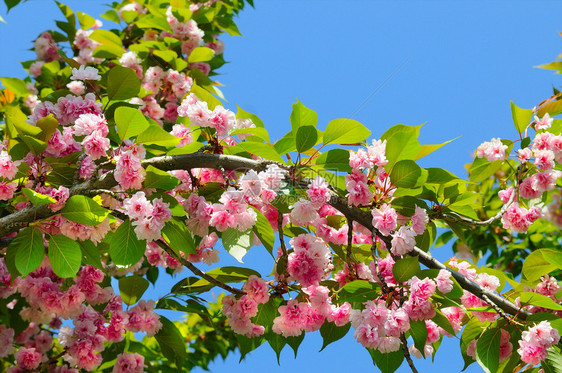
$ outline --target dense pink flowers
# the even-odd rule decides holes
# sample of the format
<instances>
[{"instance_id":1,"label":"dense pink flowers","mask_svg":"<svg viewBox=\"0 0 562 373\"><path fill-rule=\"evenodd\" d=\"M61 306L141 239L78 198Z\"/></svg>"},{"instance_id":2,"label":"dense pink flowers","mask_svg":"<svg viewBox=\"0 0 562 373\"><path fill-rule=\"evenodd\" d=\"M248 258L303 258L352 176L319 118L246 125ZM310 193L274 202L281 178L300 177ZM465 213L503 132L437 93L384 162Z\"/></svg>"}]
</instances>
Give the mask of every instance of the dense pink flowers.
<instances>
[{"instance_id":1,"label":"dense pink flowers","mask_svg":"<svg viewBox=\"0 0 562 373\"><path fill-rule=\"evenodd\" d=\"M112 373L144 373L144 356L137 353L123 353L118 355L117 360L113 368Z\"/></svg>"},{"instance_id":2,"label":"dense pink flowers","mask_svg":"<svg viewBox=\"0 0 562 373\"><path fill-rule=\"evenodd\" d=\"M504 145L499 138L494 138L489 142L484 142L477 148L476 155L479 158L485 158L489 161L501 160L505 159L506 154L504 153L507 149L507 145Z\"/></svg>"},{"instance_id":3,"label":"dense pink flowers","mask_svg":"<svg viewBox=\"0 0 562 373\"><path fill-rule=\"evenodd\" d=\"M528 330L522 333L522 338L519 342L520 347L517 351L521 357L522 361L532 366L537 365L542 361L546 359L547 353L547 349L559 342L560 336L557 330L551 327L550 323L546 321L541 321L541 322Z\"/></svg>"},{"instance_id":4,"label":"dense pink flowers","mask_svg":"<svg viewBox=\"0 0 562 373\"><path fill-rule=\"evenodd\" d=\"M299 282L304 288L312 285L316 285L322 280L328 277L332 268L331 253L329 248L321 239L309 234L302 234L291 239L290 243L295 251L288 256L287 272L294 280Z\"/></svg>"},{"instance_id":5,"label":"dense pink flowers","mask_svg":"<svg viewBox=\"0 0 562 373\"><path fill-rule=\"evenodd\" d=\"M395 210L391 206L387 204L383 204L380 209L373 209L372 212L373 219L372 222L374 227L380 231L382 235L389 236L390 232L395 230L397 226L397 214Z\"/></svg>"}]
</instances>

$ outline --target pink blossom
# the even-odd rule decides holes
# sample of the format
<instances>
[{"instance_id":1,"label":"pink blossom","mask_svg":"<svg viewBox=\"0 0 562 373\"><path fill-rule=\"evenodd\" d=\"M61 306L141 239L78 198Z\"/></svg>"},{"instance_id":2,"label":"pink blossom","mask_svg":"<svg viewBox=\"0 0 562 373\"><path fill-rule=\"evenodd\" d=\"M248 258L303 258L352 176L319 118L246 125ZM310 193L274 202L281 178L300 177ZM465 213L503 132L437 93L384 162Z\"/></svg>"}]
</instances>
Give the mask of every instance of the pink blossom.
<instances>
[{"instance_id":1,"label":"pink blossom","mask_svg":"<svg viewBox=\"0 0 562 373\"><path fill-rule=\"evenodd\" d=\"M539 150L534 153L535 159L535 160L534 164L540 169L545 170L549 170L553 169L555 165L554 160L554 153L550 150Z\"/></svg>"},{"instance_id":2,"label":"pink blossom","mask_svg":"<svg viewBox=\"0 0 562 373\"><path fill-rule=\"evenodd\" d=\"M415 232L409 228L405 226L401 226L399 230L392 234L391 248L391 252L395 255L403 255L413 250L416 244L415 237Z\"/></svg>"},{"instance_id":3,"label":"pink blossom","mask_svg":"<svg viewBox=\"0 0 562 373\"><path fill-rule=\"evenodd\" d=\"M513 194L514 190L513 186L510 186L510 187L504 190L499 191L498 194L498 195L500 199L504 204L508 203L511 198L512 194Z\"/></svg>"},{"instance_id":4,"label":"pink blossom","mask_svg":"<svg viewBox=\"0 0 562 373\"><path fill-rule=\"evenodd\" d=\"M69 78L72 80L100 80L101 76L98 74L98 70L94 67L81 65L78 69L74 68L72 70L72 76Z\"/></svg>"},{"instance_id":5,"label":"pink blossom","mask_svg":"<svg viewBox=\"0 0 562 373\"><path fill-rule=\"evenodd\" d=\"M17 188L17 183L13 182L0 181L0 200L10 200L13 196L13 195Z\"/></svg>"},{"instance_id":6,"label":"pink blossom","mask_svg":"<svg viewBox=\"0 0 562 373\"><path fill-rule=\"evenodd\" d=\"M246 293L249 298L254 300L257 303L266 303L269 299L268 286L266 281L252 274L242 288Z\"/></svg>"},{"instance_id":7,"label":"pink blossom","mask_svg":"<svg viewBox=\"0 0 562 373\"><path fill-rule=\"evenodd\" d=\"M306 303L300 303L296 300L289 300L287 304L279 307L279 316L274 319L274 323L272 329L276 334L281 334L285 337L297 336L301 334L305 327L307 322L307 317L310 306Z\"/></svg>"},{"instance_id":8,"label":"pink blossom","mask_svg":"<svg viewBox=\"0 0 562 373\"><path fill-rule=\"evenodd\" d=\"M66 85L69 90L74 94L78 96L80 96L84 94L85 92L85 87L83 82L81 81L72 81Z\"/></svg>"},{"instance_id":9,"label":"pink blossom","mask_svg":"<svg viewBox=\"0 0 562 373\"><path fill-rule=\"evenodd\" d=\"M485 157L488 161L503 160L505 159L505 152L508 146L503 144L499 138L494 138L489 142L485 142L480 145L477 149L476 155L479 159Z\"/></svg>"},{"instance_id":10,"label":"pink blossom","mask_svg":"<svg viewBox=\"0 0 562 373\"><path fill-rule=\"evenodd\" d=\"M13 353L14 347L13 348L14 336L15 332L14 329L10 328L3 324L0 324L0 358L4 358Z\"/></svg>"},{"instance_id":11,"label":"pink blossom","mask_svg":"<svg viewBox=\"0 0 562 373\"><path fill-rule=\"evenodd\" d=\"M438 290L442 293L445 294L449 293L453 288L453 282L450 278L451 276L451 272L447 271L448 270L441 269L438 275L435 279Z\"/></svg>"},{"instance_id":12,"label":"pink blossom","mask_svg":"<svg viewBox=\"0 0 562 373\"><path fill-rule=\"evenodd\" d=\"M426 277L422 281L414 275L411 280L409 280L411 296L416 297L427 299L432 295L433 295L436 289L436 285L434 281Z\"/></svg>"},{"instance_id":13,"label":"pink blossom","mask_svg":"<svg viewBox=\"0 0 562 373\"><path fill-rule=\"evenodd\" d=\"M21 347L15 354L14 356L16 360L18 366L24 369L32 370L37 368L41 362L42 358L42 354L34 348L27 348Z\"/></svg>"},{"instance_id":14,"label":"pink blossom","mask_svg":"<svg viewBox=\"0 0 562 373\"><path fill-rule=\"evenodd\" d=\"M144 356L137 353L122 353L117 356L117 361L113 367L112 373L144 373Z\"/></svg>"},{"instance_id":15,"label":"pink blossom","mask_svg":"<svg viewBox=\"0 0 562 373\"><path fill-rule=\"evenodd\" d=\"M521 163L525 163L529 161L530 160L532 156L532 152L531 149L527 148L523 148L525 149L520 149L519 148L517 157Z\"/></svg>"},{"instance_id":16,"label":"pink blossom","mask_svg":"<svg viewBox=\"0 0 562 373\"><path fill-rule=\"evenodd\" d=\"M14 178L18 171L17 167L16 162L13 162L11 156L3 149L0 153L0 177L6 178L10 180Z\"/></svg>"},{"instance_id":17,"label":"pink blossom","mask_svg":"<svg viewBox=\"0 0 562 373\"><path fill-rule=\"evenodd\" d=\"M416 235L420 235L423 234L426 228L426 224L428 223L429 219L425 209L421 208L418 206L416 206L414 215L412 217L412 226L411 226Z\"/></svg>"},{"instance_id":18,"label":"pink blossom","mask_svg":"<svg viewBox=\"0 0 562 373\"><path fill-rule=\"evenodd\" d=\"M313 203L304 199L300 199L299 201L295 203L292 210L290 215L292 223L296 225L307 225L311 223L319 217L317 211L317 206Z\"/></svg>"},{"instance_id":19,"label":"pink blossom","mask_svg":"<svg viewBox=\"0 0 562 373\"><path fill-rule=\"evenodd\" d=\"M102 135L101 131L96 130L90 134L91 135L86 136L82 142L83 148L84 146L84 151L92 160L96 160L106 155L107 151L110 147L110 140Z\"/></svg>"},{"instance_id":20,"label":"pink blossom","mask_svg":"<svg viewBox=\"0 0 562 373\"><path fill-rule=\"evenodd\" d=\"M236 118L234 113L230 111L225 109L221 105L217 105L214 109L210 114L208 120L209 126L215 129L217 136L225 136L231 129L235 127L236 122Z\"/></svg>"},{"instance_id":21,"label":"pink blossom","mask_svg":"<svg viewBox=\"0 0 562 373\"><path fill-rule=\"evenodd\" d=\"M132 219L143 219L148 216L152 215L153 208L150 202L146 198L145 193L142 191L137 192L130 198L125 199L123 203L123 207L125 210L127 215Z\"/></svg>"},{"instance_id":22,"label":"pink blossom","mask_svg":"<svg viewBox=\"0 0 562 373\"><path fill-rule=\"evenodd\" d=\"M348 302L344 302L341 306L333 308L331 313L328 314L327 318L329 322L334 322L336 326L342 326L349 323L350 316L352 308Z\"/></svg>"},{"instance_id":23,"label":"pink blossom","mask_svg":"<svg viewBox=\"0 0 562 373\"><path fill-rule=\"evenodd\" d=\"M96 130L100 131L102 136L107 136L109 130L107 126L107 122L103 115L94 114L90 113L82 114L76 119L74 125L74 135L77 136L90 135Z\"/></svg>"},{"instance_id":24,"label":"pink blossom","mask_svg":"<svg viewBox=\"0 0 562 373\"><path fill-rule=\"evenodd\" d=\"M373 219L372 222L374 227L380 231L382 235L387 236L389 235L391 231L395 230L397 226L397 214L395 210L389 205L385 203L381 207L381 209L373 209L372 212Z\"/></svg>"},{"instance_id":25,"label":"pink blossom","mask_svg":"<svg viewBox=\"0 0 562 373\"><path fill-rule=\"evenodd\" d=\"M541 130L550 128L553 122L553 120L547 112L540 120L537 116L534 117L535 123L535 130Z\"/></svg>"}]
</instances>

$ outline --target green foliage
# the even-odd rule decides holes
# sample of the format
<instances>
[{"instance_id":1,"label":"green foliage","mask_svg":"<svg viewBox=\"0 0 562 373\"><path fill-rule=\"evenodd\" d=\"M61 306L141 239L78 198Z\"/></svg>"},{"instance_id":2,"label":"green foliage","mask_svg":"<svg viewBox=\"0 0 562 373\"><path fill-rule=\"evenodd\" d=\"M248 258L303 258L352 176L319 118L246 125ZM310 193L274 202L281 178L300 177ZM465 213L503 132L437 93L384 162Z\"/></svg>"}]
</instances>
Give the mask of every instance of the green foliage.
<instances>
[{"instance_id":1,"label":"green foliage","mask_svg":"<svg viewBox=\"0 0 562 373\"><path fill-rule=\"evenodd\" d=\"M119 293L124 303L129 306L135 304L141 298L144 293L148 288L149 284L147 280L137 275L130 276L119 278Z\"/></svg>"},{"instance_id":2,"label":"green foliage","mask_svg":"<svg viewBox=\"0 0 562 373\"><path fill-rule=\"evenodd\" d=\"M323 139L324 145L335 143L344 145L347 144L357 144L367 139L372 132L362 124L352 119L335 119L329 122L324 133Z\"/></svg>"},{"instance_id":3,"label":"green foliage","mask_svg":"<svg viewBox=\"0 0 562 373\"><path fill-rule=\"evenodd\" d=\"M138 262L144 254L146 246L146 241L138 239L134 231L134 227L132 225L131 220L126 220L118 227L114 235L112 236L109 247L109 253L111 256L113 262L118 265L130 266Z\"/></svg>"},{"instance_id":4,"label":"green foliage","mask_svg":"<svg viewBox=\"0 0 562 373\"><path fill-rule=\"evenodd\" d=\"M137 96L140 89L140 81L136 74L136 72L132 69L119 66L114 66L109 72L107 76L107 87L108 99L109 101L116 100L125 100Z\"/></svg>"},{"instance_id":5,"label":"green foliage","mask_svg":"<svg viewBox=\"0 0 562 373\"><path fill-rule=\"evenodd\" d=\"M77 242L63 235L55 235L50 237L48 248L48 258L54 273L58 276L62 278L74 277L80 268L81 262L81 249Z\"/></svg>"},{"instance_id":6,"label":"green foliage","mask_svg":"<svg viewBox=\"0 0 562 373\"><path fill-rule=\"evenodd\" d=\"M104 221L109 215L109 211L101 206L91 198L80 195L74 195L69 198L66 203L64 208L60 212L61 215L67 219L81 224L92 225L97 225Z\"/></svg>"}]
</instances>

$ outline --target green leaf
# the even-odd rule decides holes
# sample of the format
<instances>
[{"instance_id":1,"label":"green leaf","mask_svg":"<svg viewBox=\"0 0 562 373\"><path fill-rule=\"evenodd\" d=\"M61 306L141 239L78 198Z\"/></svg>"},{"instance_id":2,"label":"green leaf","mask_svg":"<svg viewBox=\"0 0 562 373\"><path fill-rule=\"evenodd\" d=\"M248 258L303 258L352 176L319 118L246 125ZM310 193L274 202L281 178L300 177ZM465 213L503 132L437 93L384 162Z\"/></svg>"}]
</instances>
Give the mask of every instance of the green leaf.
<instances>
[{"instance_id":1,"label":"green leaf","mask_svg":"<svg viewBox=\"0 0 562 373\"><path fill-rule=\"evenodd\" d=\"M220 100L218 99L206 89L194 83L193 84L190 92L195 94L201 101L203 101L207 102L209 110L213 110L216 106L222 105Z\"/></svg>"},{"instance_id":2,"label":"green leaf","mask_svg":"<svg viewBox=\"0 0 562 373\"><path fill-rule=\"evenodd\" d=\"M392 269L393 275L396 281L399 283L405 282L420 272L421 269L417 257L404 257L395 263Z\"/></svg>"},{"instance_id":3,"label":"green leaf","mask_svg":"<svg viewBox=\"0 0 562 373\"><path fill-rule=\"evenodd\" d=\"M452 182L465 183L465 181L459 178L445 169L437 168L427 168L428 173L428 177L425 183L437 184L441 185L442 184L446 184Z\"/></svg>"},{"instance_id":4,"label":"green leaf","mask_svg":"<svg viewBox=\"0 0 562 373\"><path fill-rule=\"evenodd\" d=\"M329 144L333 143L342 144L354 144L359 143L367 139L372 132L362 124L355 120L351 119L339 118L340 119L335 119L329 122L323 136L323 144Z\"/></svg>"},{"instance_id":5,"label":"green leaf","mask_svg":"<svg viewBox=\"0 0 562 373\"><path fill-rule=\"evenodd\" d=\"M437 150L443 146L459 138L460 137L455 137L457 138L452 139L440 144L427 144L421 145L421 147L420 151L414 160L417 160Z\"/></svg>"},{"instance_id":6,"label":"green leaf","mask_svg":"<svg viewBox=\"0 0 562 373\"><path fill-rule=\"evenodd\" d=\"M390 373L394 372L401 366L404 359L404 355L402 350L400 349L394 352L384 354L376 350L368 349L373 361L376 365L381 371L381 373Z\"/></svg>"},{"instance_id":7,"label":"green leaf","mask_svg":"<svg viewBox=\"0 0 562 373\"><path fill-rule=\"evenodd\" d=\"M127 11L123 11L121 12L121 16L122 16L124 21L128 24L129 24L138 16L138 12L133 10L129 10Z\"/></svg>"},{"instance_id":8,"label":"green leaf","mask_svg":"<svg viewBox=\"0 0 562 373\"><path fill-rule=\"evenodd\" d=\"M252 206L257 216L256 224L251 228L256 235L262 244L269 252L273 257L273 251L275 243L275 233L271 225L267 219L259 210Z\"/></svg>"},{"instance_id":9,"label":"green leaf","mask_svg":"<svg viewBox=\"0 0 562 373\"><path fill-rule=\"evenodd\" d=\"M520 108L510 101L511 110L512 114L512 117L515 127L519 134L523 133L529 124L534 114L532 110L528 109L524 109Z\"/></svg>"},{"instance_id":10,"label":"green leaf","mask_svg":"<svg viewBox=\"0 0 562 373\"><path fill-rule=\"evenodd\" d=\"M424 320L410 320L410 333L414 342L415 347L423 354L425 345L427 340L428 331Z\"/></svg>"},{"instance_id":11,"label":"green leaf","mask_svg":"<svg viewBox=\"0 0 562 373\"><path fill-rule=\"evenodd\" d=\"M215 51L210 48L202 46L203 47L197 47L189 54L188 59L188 63L203 62L210 61L214 56L214 52Z\"/></svg>"},{"instance_id":12,"label":"green leaf","mask_svg":"<svg viewBox=\"0 0 562 373\"><path fill-rule=\"evenodd\" d=\"M159 17L152 15L148 15L141 18L135 22L135 25L142 29L151 29L149 28L156 29L166 31L171 31L170 26L165 17Z\"/></svg>"},{"instance_id":13,"label":"green leaf","mask_svg":"<svg viewBox=\"0 0 562 373\"><path fill-rule=\"evenodd\" d=\"M264 142L269 142L269 135L266 129L261 127L258 127L254 128L242 128L236 129L230 132L229 135L237 135L241 134L244 135L255 136L262 140L261 141L261 142L266 141Z\"/></svg>"},{"instance_id":14,"label":"green leaf","mask_svg":"<svg viewBox=\"0 0 562 373\"><path fill-rule=\"evenodd\" d=\"M97 46L93 53L93 57L100 58L108 59L119 58L123 55L125 51L123 47L112 44L102 44Z\"/></svg>"},{"instance_id":15,"label":"green leaf","mask_svg":"<svg viewBox=\"0 0 562 373\"><path fill-rule=\"evenodd\" d=\"M168 132L156 124L151 124L145 131L138 135L136 140L137 144L158 145L169 147L175 146L179 143L180 139L172 135Z\"/></svg>"},{"instance_id":16,"label":"green leaf","mask_svg":"<svg viewBox=\"0 0 562 373\"><path fill-rule=\"evenodd\" d=\"M240 232L237 230L229 228L224 232L222 234L222 238L223 244L225 248L238 262L242 263L242 259L246 254L253 244L253 232L249 230L245 232Z\"/></svg>"},{"instance_id":17,"label":"green leaf","mask_svg":"<svg viewBox=\"0 0 562 373\"><path fill-rule=\"evenodd\" d=\"M105 270L103 266L100 259L100 253L98 249L91 240L88 240L79 242L82 250L82 263L85 265L90 265L101 270Z\"/></svg>"},{"instance_id":18,"label":"green leaf","mask_svg":"<svg viewBox=\"0 0 562 373\"><path fill-rule=\"evenodd\" d=\"M120 37L114 33L108 30L96 29L90 34L89 38L100 43L104 45L112 45L121 46L123 45Z\"/></svg>"},{"instance_id":19,"label":"green leaf","mask_svg":"<svg viewBox=\"0 0 562 373\"><path fill-rule=\"evenodd\" d=\"M530 304L536 306L553 310L562 310L562 305L555 302L550 298L541 294L529 292L524 292L520 294L519 299L522 304Z\"/></svg>"},{"instance_id":20,"label":"green leaf","mask_svg":"<svg viewBox=\"0 0 562 373\"><path fill-rule=\"evenodd\" d=\"M210 283L206 280L195 277L188 277L183 279L173 286L171 290L172 293L188 294L191 293L201 293L206 292L213 288L215 285Z\"/></svg>"},{"instance_id":21,"label":"green leaf","mask_svg":"<svg viewBox=\"0 0 562 373\"><path fill-rule=\"evenodd\" d=\"M237 104L237 109L236 118L241 119L250 119L254 123L257 128L263 128L265 127L263 121L256 115L243 110ZM265 140L269 141L269 138Z\"/></svg>"},{"instance_id":22,"label":"green leaf","mask_svg":"<svg viewBox=\"0 0 562 373\"><path fill-rule=\"evenodd\" d=\"M116 100L123 100L135 97L139 93L140 87L140 81L135 71L132 69L120 66L115 66L110 69L107 78L107 87L108 99L109 101Z\"/></svg>"},{"instance_id":23,"label":"green leaf","mask_svg":"<svg viewBox=\"0 0 562 373\"><path fill-rule=\"evenodd\" d=\"M533 282L539 279L544 275L549 273L557 268L556 266L552 264L543 257L543 250L537 250L532 252L528 255L523 264L522 272L522 276L529 282Z\"/></svg>"},{"instance_id":24,"label":"green leaf","mask_svg":"<svg viewBox=\"0 0 562 373\"><path fill-rule=\"evenodd\" d=\"M15 266L22 276L25 276L34 270L39 267L45 256L45 248L41 231L33 227L27 227L20 231L10 244L11 250L16 250L15 257Z\"/></svg>"},{"instance_id":25,"label":"green leaf","mask_svg":"<svg viewBox=\"0 0 562 373\"><path fill-rule=\"evenodd\" d=\"M342 149L333 149L319 155L315 160L317 165L322 166L324 169L329 170L346 172L350 172L351 168L349 165L349 160L350 154L348 150Z\"/></svg>"},{"instance_id":26,"label":"green leaf","mask_svg":"<svg viewBox=\"0 0 562 373\"><path fill-rule=\"evenodd\" d=\"M160 316L160 322L162 323L162 327L155 336L154 336L161 348L163 355L172 362L175 362L178 367L183 366L183 360L187 357L186 344L184 338L174 323L165 317Z\"/></svg>"},{"instance_id":27,"label":"green leaf","mask_svg":"<svg viewBox=\"0 0 562 373\"><path fill-rule=\"evenodd\" d=\"M552 117L553 117L561 113L562 113L562 100L558 98L558 100L553 101L539 107L537 114L538 117L541 118L547 113Z\"/></svg>"},{"instance_id":28,"label":"green leaf","mask_svg":"<svg viewBox=\"0 0 562 373\"><path fill-rule=\"evenodd\" d=\"M318 137L317 129L314 126L306 125L298 128L296 136L296 148L297 152L302 153L311 148L316 144Z\"/></svg>"},{"instance_id":29,"label":"green leaf","mask_svg":"<svg viewBox=\"0 0 562 373\"><path fill-rule=\"evenodd\" d=\"M74 195L69 198L60 213L63 216L67 219L77 223L96 226L105 220L109 215L109 210L102 207L95 201L88 197L80 195Z\"/></svg>"},{"instance_id":30,"label":"green leaf","mask_svg":"<svg viewBox=\"0 0 562 373\"><path fill-rule=\"evenodd\" d=\"M147 289L149 285L148 281L142 277L136 275L131 276L123 277L119 279L119 293L124 303L130 306L138 302L144 293Z\"/></svg>"},{"instance_id":31,"label":"green leaf","mask_svg":"<svg viewBox=\"0 0 562 373\"><path fill-rule=\"evenodd\" d=\"M436 323L437 325L441 327L449 333L453 335L455 335L456 334L450 322L446 316L439 310L434 310L436 311L436 315L432 318L432 321Z\"/></svg>"},{"instance_id":32,"label":"green leaf","mask_svg":"<svg viewBox=\"0 0 562 373\"><path fill-rule=\"evenodd\" d=\"M341 290L339 294L339 301L342 302L348 301L349 302L358 302L362 303L376 298L380 292L380 287L378 284L370 282L363 280L356 280L346 284Z\"/></svg>"},{"instance_id":33,"label":"green leaf","mask_svg":"<svg viewBox=\"0 0 562 373\"><path fill-rule=\"evenodd\" d=\"M11 91L18 96L26 96L30 94L27 88L26 84L23 80L16 78L1 77L0 80L1 81L3 86L7 88Z\"/></svg>"},{"instance_id":34,"label":"green leaf","mask_svg":"<svg viewBox=\"0 0 562 373\"><path fill-rule=\"evenodd\" d=\"M274 147L278 154L286 154L296 150L296 141L294 136L292 132L289 132L289 133L279 140L275 142Z\"/></svg>"},{"instance_id":35,"label":"green leaf","mask_svg":"<svg viewBox=\"0 0 562 373\"><path fill-rule=\"evenodd\" d=\"M287 343L286 338L279 334L272 332L271 332L266 335L267 342L276 354L278 364L280 364L280 354L283 349Z\"/></svg>"},{"instance_id":36,"label":"green leaf","mask_svg":"<svg viewBox=\"0 0 562 373\"><path fill-rule=\"evenodd\" d=\"M291 123L293 136L296 136L298 129L303 126L311 126L316 127L318 120L318 116L316 112L304 106L297 98L297 102L292 105L292 111L290 117L290 121Z\"/></svg>"},{"instance_id":37,"label":"green leaf","mask_svg":"<svg viewBox=\"0 0 562 373\"><path fill-rule=\"evenodd\" d=\"M426 181L428 177L428 171L424 169L417 165L414 161L410 160L401 160L394 165L390 174L390 178L392 185L397 187L408 188L414 188L422 186Z\"/></svg>"},{"instance_id":38,"label":"green leaf","mask_svg":"<svg viewBox=\"0 0 562 373\"><path fill-rule=\"evenodd\" d=\"M117 132L121 141L131 138L140 134L146 130L149 126L149 124L145 117L138 109L124 106L121 106L116 109L114 114Z\"/></svg>"},{"instance_id":39,"label":"green leaf","mask_svg":"<svg viewBox=\"0 0 562 373\"><path fill-rule=\"evenodd\" d=\"M462 354L465 365L463 369L464 371L470 364L474 363L474 359L466 354L467 348L473 340L477 339L481 334L483 330L483 324L480 323L477 318L473 317L468 322L463 329L460 341L461 354Z\"/></svg>"},{"instance_id":40,"label":"green leaf","mask_svg":"<svg viewBox=\"0 0 562 373\"><path fill-rule=\"evenodd\" d=\"M540 250L542 254L542 255L545 260L559 269L562 269L562 252L558 251L559 250L546 249L542 249Z\"/></svg>"},{"instance_id":41,"label":"green leaf","mask_svg":"<svg viewBox=\"0 0 562 373\"><path fill-rule=\"evenodd\" d=\"M55 132L59 125L58 121L54 118L53 114L49 114L47 117L41 118L36 122L36 126L40 128L42 131L40 135L39 139L43 141L48 141L52 136Z\"/></svg>"},{"instance_id":42,"label":"green leaf","mask_svg":"<svg viewBox=\"0 0 562 373\"><path fill-rule=\"evenodd\" d=\"M497 371L499 366L499 355L501 335L501 330L498 328L490 328L484 332L484 334L478 339L476 347L476 355L477 361L484 370L488 373L492 373Z\"/></svg>"},{"instance_id":43,"label":"green leaf","mask_svg":"<svg viewBox=\"0 0 562 373\"><path fill-rule=\"evenodd\" d=\"M47 195L42 194L27 188L22 188L22 191L33 205L38 206L45 204L52 203L56 203L57 201L53 198Z\"/></svg>"},{"instance_id":44,"label":"green leaf","mask_svg":"<svg viewBox=\"0 0 562 373\"><path fill-rule=\"evenodd\" d=\"M483 181L487 179L494 174L499 170L503 162L502 160L496 160L491 162L484 158L476 158L472 164L469 170L470 180L475 183Z\"/></svg>"},{"instance_id":45,"label":"green leaf","mask_svg":"<svg viewBox=\"0 0 562 373\"><path fill-rule=\"evenodd\" d=\"M75 241L63 235L55 235L50 237L48 251L48 258L54 273L61 278L65 278L74 277L80 268L81 262L81 250L79 244Z\"/></svg>"},{"instance_id":46,"label":"green leaf","mask_svg":"<svg viewBox=\"0 0 562 373\"><path fill-rule=\"evenodd\" d=\"M558 372L556 373L562 372L562 356L558 350L552 347L548 349L548 352L547 359L548 365L552 368L551 371L554 372ZM540 363L544 365L544 362ZM549 372L546 370L545 368L545 372Z\"/></svg>"},{"instance_id":47,"label":"green leaf","mask_svg":"<svg viewBox=\"0 0 562 373\"><path fill-rule=\"evenodd\" d=\"M421 151L421 146L417 138L418 136L421 125L416 127L399 124L394 126L389 129L381 136L380 140L386 140L386 144L385 155L388 161L387 168L389 171L397 161L405 159L414 160Z\"/></svg>"},{"instance_id":48,"label":"green leaf","mask_svg":"<svg viewBox=\"0 0 562 373\"><path fill-rule=\"evenodd\" d=\"M351 324L347 324L340 327L336 326L334 322L324 322L320 329L320 333L323 339L323 344L320 350L321 351L330 344L344 337L348 332L350 328Z\"/></svg>"},{"instance_id":49,"label":"green leaf","mask_svg":"<svg viewBox=\"0 0 562 373\"><path fill-rule=\"evenodd\" d=\"M95 23L95 19L89 15L85 13L78 11L77 10L76 14L82 29L86 30L92 27Z\"/></svg>"},{"instance_id":50,"label":"green leaf","mask_svg":"<svg viewBox=\"0 0 562 373\"><path fill-rule=\"evenodd\" d=\"M281 157L274 147L270 144L261 143L255 142L243 142L231 147L227 148L234 154L241 152L247 152L264 158L265 159L274 161L284 163L283 159Z\"/></svg>"},{"instance_id":51,"label":"green leaf","mask_svg":"<svg viewBox=\"0 0 562 373\"><path fill-rule=\"evenodd\" d=\"M246 282L249 277L253 275L261 278L259 272L248 268L231 266L226 266L213 269L206 272L209 275L221 282L226 283L235 283Z\"/></svg>"},{"instance_id":52,"label":"green leaf","mask_svg":"<svg viewBox=\"0 0 562 373\"><path fill-rule=\"evenodd\" d=\"M196 246L191 233L187 228L183 222L175 218L173 218L167 222L162 230L162 235L166 243L179 255L180 252L184 252L186 254L196 254Z\"/></svg>"},{"instance_id":53,"label":"green leaf","mask_svg":"<svg viewBox=\"0 0 562 373\"><path fill-rule=\"evenodd\" d=\"M160 170L150 165L146 169L146 175L144 183L144 188L147 189L153 188L168 191L173 189L180 184L179 179L165 171Z\"/></svg>"},{"instance_id":54,"label":"green leaf","mask_svg":"<svg viewBox=\"0 0 562 373\"><path fill-rule=\"evenodd\" d=\"M295 358L297 357L297 354L298 348L304 339L306 333L301 333L299 336L289 337L286 338L287 344L293 349Z\"/></svg>"},{"instance_id":55,"label":"green leaf","mask_svg":"<svg viewBox=\"0 0 562 373\"><path fill-rule=\"evenodd\" d=\"M146 249L146 241L138 239L130 220L126 220L118 227L111 239L109 246L109 253L111 256L113 262L117 265L129 266L137 263L143 256Z\"/></svg>"}]
</instances>

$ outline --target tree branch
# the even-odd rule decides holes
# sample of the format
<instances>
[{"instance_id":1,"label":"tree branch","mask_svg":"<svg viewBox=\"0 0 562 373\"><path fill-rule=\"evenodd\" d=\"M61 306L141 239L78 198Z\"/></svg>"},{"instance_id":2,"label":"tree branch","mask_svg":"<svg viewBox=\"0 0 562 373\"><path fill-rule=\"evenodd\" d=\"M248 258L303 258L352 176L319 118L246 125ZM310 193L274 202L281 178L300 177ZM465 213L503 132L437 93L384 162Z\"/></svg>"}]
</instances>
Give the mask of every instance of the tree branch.
<instances>
[{"instance_id":1,"label":"tree branch","mask_svg":"<svg viewBox=\"0 0 562 373\"><path fill-rule=\"evenodd\" d=\"M202 271L192 264L192 263L181 256L176 254L170 247L161 241L155 242L164 250L165 250L167 254L171 256L185 266L195 274L213 284L233 294L241 295L245 295L246 293L239 289L230 286L216 279Z\"/></svg>"},{"instance_id":2,"label":"tree branch","mask_svg":"<svg viewBox=\"0 0 562 373\"><path fill-rule=\"evenodd\" d=\"M271 161L258 161L233 155L226 155L199 153L181 155L156 157L146 160L142 163L144 167L150 165L164 171L183 169L206 168L236 170L247 170L252 169L258 171L265 169L267 165L275 163ZM462 288L482 299L484 295L502 310L521 319L525 319L531 314L512 303L497 294L488 291L459 273L450 269L416 246L409 255L419 257L419 261L428 268L449 270ZM38 207L32 206L18 211L0 219L0 237L16 231L34 221L46 218L57 214L50 211L46 204ZM391 246L390 237L384 236L372 226L372 218L371 214L358 208L349 206L346 199L341 197L332 191L332 195L329 204L345 215L349 219L357 222L373 232L390 248ZM109 171L95 180L89 180L70 187L70 196L87 194L91 189L109 189L117 184L113 176L113 171ZM209 277L187 261L190 265L181 263ZM240 290L229 287L228 292L232 289L240 295Z\"/></svg>"}]
</instances>

